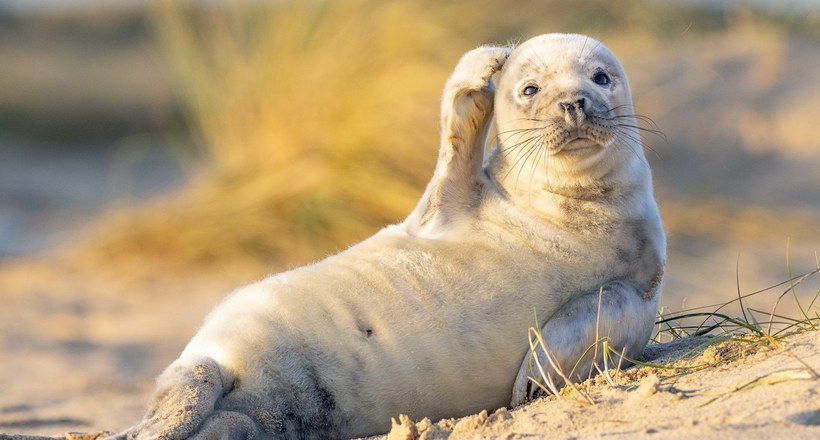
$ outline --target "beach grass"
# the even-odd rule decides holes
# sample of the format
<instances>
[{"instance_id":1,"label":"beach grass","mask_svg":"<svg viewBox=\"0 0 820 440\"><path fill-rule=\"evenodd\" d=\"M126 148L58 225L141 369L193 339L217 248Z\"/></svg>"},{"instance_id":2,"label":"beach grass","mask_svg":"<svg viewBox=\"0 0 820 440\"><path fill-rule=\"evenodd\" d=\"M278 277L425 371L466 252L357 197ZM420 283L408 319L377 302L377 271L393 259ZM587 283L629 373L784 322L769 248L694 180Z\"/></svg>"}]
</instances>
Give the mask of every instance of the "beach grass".
<instances>
[{"instance_id":1,"label":"beach grass","mask_svg":"<svg viewBox=\"0 0 820 440\"><path fill-rule=\"evenodd\" d=\"M515 42L545 31L587 32L600 38L612 35L624 42L636 34L669 39L669 27L688 29L687 20L706 13L695 10L683 11L635 0L614 7L605 2L580 9L567 0L515 2L515 8L488 2L427 3L366 0L255 2L235 2L219 5L162 0L155 3L151 13L154 35L172 69L187 126L206 164L199 167L188 188L144 208L114 212L102 221L101 239L95 241L92 263L117 258L159 262L162 266L234 263L270 269L303 264L363 239L384 225L400 221L413 207L432 173L438 148L440 90L460 54L480 44ZM668 26L658 26L649 16L663 18ZM696 23L713 23L707 16Z\"/></svg>"},{"instance_id":2,"label":"beach grass","mask_svg":"<svg viewBox=\"0 0 820 440\"><path fill-rule=\"evenodd\" d=\"M265 266L299 264L354 243L384 225L397 222L412 209L433 169L437 149L438 118L436 112L439 91L456 56L451 50L434 51L437 42L453 39L423 7L409 3L364 1L251 3L211 9L163 0L154 10L154 25L177 75L187 121L208 164L182 194L143 210L141 214L115 213L108 222L110 231L99 248L103 257L122 249L133 249L136 256L199 264L225 260Z\"/></svg>"}]
</instances>

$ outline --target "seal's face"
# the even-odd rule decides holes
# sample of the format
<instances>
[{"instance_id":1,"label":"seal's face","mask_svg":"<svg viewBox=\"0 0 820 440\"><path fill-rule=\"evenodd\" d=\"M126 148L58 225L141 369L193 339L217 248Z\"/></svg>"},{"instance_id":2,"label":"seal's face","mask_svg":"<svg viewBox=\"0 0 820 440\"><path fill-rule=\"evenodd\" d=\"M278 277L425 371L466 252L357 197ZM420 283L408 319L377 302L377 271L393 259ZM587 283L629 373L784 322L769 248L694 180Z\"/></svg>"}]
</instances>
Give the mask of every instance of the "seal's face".
<instances>
[{"instance_id":1,"label":"seal's face","mask_svg":"<svg viewBox=\"0 0 820 440\"><path fill-rule=\"evenodd\" d=\"M500 146L511 168L518 162L531 162L532 158L561 164L562 168L588 172L601 165L602 158L607 157L611 162L613 145L639 146L632 109L630 90L622 67L614 55L598 41L579 35L550 34L531 39L514 50L505 64L499 79L495 107Z\"/></svg>"}]
</instances>

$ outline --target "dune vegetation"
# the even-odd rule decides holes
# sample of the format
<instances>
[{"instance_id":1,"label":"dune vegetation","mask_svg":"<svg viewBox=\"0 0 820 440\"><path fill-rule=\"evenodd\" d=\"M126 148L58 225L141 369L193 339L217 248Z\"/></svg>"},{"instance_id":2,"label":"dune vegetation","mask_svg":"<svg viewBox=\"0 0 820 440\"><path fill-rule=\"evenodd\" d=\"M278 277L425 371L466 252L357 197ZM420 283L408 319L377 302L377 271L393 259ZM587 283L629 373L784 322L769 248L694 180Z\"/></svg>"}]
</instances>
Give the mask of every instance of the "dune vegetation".
<instances>
[{"instance_id":1,"label":"dune vegetation","mask_svg":"<svg viewBox=\"0 0 820 440\"><path fill-rule=\"evenodd\" d=\"M229 3L225 6L193 6L171 1L158 2L151 15L155 35L172 68L190 132L207 161L189 187L146 208L114 213L103 221L101 239L95 241L88 260L119 258L175 264L237 263L266 268L300 264L346 247L386 224L401 220L415 203L432 171L438 144L438 97L444 81L461 53L481 43L507 44L547 30L588 33L626 51L629 58L637 57L630 47L656 51L659 44L684 34L724 32L738 21L753 23L760 19L749 10L703 10L675 7L662 2L590 2L581 8L570 1L464 2L411 2L363 0ZM793 28L811 30L806 24L788 23ZM768 18L764 27L777 26Z\"/></svg>"}]
</instances>

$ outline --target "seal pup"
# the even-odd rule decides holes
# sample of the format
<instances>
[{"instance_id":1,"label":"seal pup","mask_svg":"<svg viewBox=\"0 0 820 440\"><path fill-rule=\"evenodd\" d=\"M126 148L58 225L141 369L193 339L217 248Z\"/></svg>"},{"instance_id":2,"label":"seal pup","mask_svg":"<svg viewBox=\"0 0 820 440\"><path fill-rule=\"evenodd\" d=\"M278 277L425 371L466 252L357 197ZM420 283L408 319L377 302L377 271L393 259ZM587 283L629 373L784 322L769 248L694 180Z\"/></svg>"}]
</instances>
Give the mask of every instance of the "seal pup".
<instances>
[{"instance_id":1,"label":"seal pup","mask_svg":"<svg viewBox=\"0 0 820 440\"><path fill-rule=\"evenodd\" d=\"M404 413L413 418L455 417L505 405L513 398L516 371L527 363L526 334L536 315L546 331L560 331L554 323L578 313L583 322L596 313L586 307L603 287L606 298L602 313L614 322L608 333L625 347L643 347L653 324L663 257L663 235L652 195L650 176L633 127L615 117L632 111L611 104L630 100L618 62L601 46L583 37L571 36L555 44L526 43L512 52L512 66L500 71L511 49L485 46L465 53L445 86L442 101L442 141L435 173L419 204L403 223L389 226L363 242L315 264L270 277L235 291L216 307L177 360L162 373L143 420L120 436L130 438L335 438L364 436L388 431L391 417ZM542 142L537 148L558 157L563 149L574 158L537 161L515 159L516 141L504 138L517 130L538 130L525 119L545 116L547 101L536 98L528 105L519 83L525 75L545 90L554 87L535 74L547 65L527 64L533 53L558 65L574 66L583 55L590 63L608 68L621 86L592 97L613 107L609 140L596 147L570 136L565 142L573 148L558 148ZM496 103L499 144L483 168L484 136ZM577 94L589 87L586 69L566 90ZM585 124L586 105L573 105L577 131ZM563 345L588 344L587 332L573 332ZM500 76L498 95L490 77ZM567 79L580 75L566 66Z\"/></svg>"}]
</instances>

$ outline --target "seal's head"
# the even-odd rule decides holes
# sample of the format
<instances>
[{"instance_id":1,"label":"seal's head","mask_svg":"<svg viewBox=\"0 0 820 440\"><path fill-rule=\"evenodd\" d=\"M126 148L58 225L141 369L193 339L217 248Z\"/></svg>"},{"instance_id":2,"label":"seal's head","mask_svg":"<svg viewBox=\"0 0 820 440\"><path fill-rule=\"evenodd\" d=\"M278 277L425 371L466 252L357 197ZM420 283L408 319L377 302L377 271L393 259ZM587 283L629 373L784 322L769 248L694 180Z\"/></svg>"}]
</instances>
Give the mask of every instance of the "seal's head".
<instances>
[{"instance_id":1,"label":"seal's head","mask_svg":"<svg viewBox=\"0 0 820 440\"><path fill-rule=\"evenodd\" d=\"M590 184L622 167L624 161L645 161L636 127L630 89L624 72L617 58L601 43L589 37L569 34L547 34L529 40L513 50L499 76L495 101L498 147L492 160L494 170L500 173L499 180L514 178L542 179L541 184L564 187Z\"/></svg>"}]
</instances>

